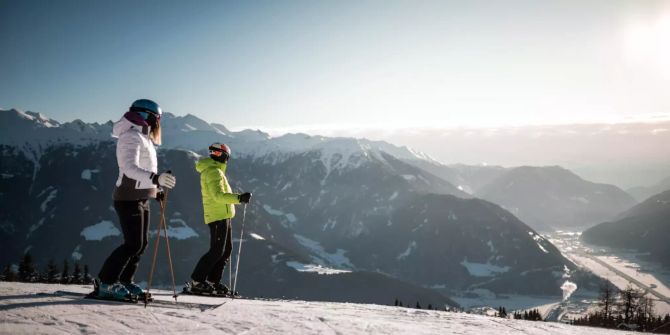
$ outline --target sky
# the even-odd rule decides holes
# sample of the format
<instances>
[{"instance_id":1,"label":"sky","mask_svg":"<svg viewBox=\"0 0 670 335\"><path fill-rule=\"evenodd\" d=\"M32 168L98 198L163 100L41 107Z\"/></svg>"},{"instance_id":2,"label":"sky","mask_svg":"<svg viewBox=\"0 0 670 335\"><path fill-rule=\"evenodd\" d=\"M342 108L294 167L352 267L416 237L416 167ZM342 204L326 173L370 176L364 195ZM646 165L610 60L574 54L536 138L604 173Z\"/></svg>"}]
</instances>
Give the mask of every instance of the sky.
<instances>
[{"instance_id":1,"label":"sky","mask_svg":"<svg viewBox=\"0 0 670 335\"><path fill-rule=\"evenodd\" d=\"M118 119L135 98L150 98L160 103L164 110L179 115L194 114L208 121L222 123L233 129L258 128L277 133L288 131L327 132L356 128L399 129L411 127L475 127L645 120L670 116L670 1L536 1L70 1L0 1L0 107L41 112L61 122L76 119L101 122Z\"/></svg>"}]
</instances>

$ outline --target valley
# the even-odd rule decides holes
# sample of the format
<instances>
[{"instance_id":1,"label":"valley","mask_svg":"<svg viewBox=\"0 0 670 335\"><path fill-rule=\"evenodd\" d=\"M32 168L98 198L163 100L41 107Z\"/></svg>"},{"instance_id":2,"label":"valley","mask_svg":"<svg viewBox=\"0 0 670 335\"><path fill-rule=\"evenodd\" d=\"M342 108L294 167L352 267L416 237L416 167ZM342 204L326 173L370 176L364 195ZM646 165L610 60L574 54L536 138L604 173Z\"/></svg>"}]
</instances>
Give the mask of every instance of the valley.
<instances>
[{"instance_id":1,"label":"valley","mask_svg":"<svg viewBox=\"0 0 670 335\"><path fill-rule=\"evenodd\" d=\"M654 296L655 310L657 314L663 314L670 313L670 272L657 264L643 260L640 254L632 252L590 245L580 240L581 233L559 231L545 236L569 259L579 266L592 272L600 277L608 280L618 288L623 289L630 285L645 291Z\"/></svg>"}]
</instances>

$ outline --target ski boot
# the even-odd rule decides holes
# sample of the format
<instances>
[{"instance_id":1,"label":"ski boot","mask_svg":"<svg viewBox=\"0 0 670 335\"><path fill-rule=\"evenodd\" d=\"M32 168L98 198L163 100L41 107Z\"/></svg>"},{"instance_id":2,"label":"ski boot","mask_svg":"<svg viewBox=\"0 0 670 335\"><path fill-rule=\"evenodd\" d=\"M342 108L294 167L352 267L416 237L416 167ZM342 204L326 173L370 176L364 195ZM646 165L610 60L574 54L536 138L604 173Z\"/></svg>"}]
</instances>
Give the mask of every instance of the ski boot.
<instances>
[{"instance_id":1,"label":"ski boot","mask_svg":"<svg viewBox=\"0 0 670 335\"><path fill-rule=\"evenodd\" d=\"M209 296L214 295L215 291L214 287L206 281L200 282L192 280L187 283L183 290L183 292L187 294L200 295L204 295Z\"/></svg>"},{"instance_id":2,"label":"ski boot","mask_svg":"<svg viewBox=\"0 0 670 335\"><path fill-rule=\"evenodd\" d=\"M96 288L92 294L91 298L107 300L113 300L129 302L136 302L136 301L126 287L122 284L118 282L112 284L108 284L97 282Z\"/></svg>"},{"instance_id":3,"label":"ski boot","mask_svg":"<svg viewBox=\"0 0 670 335\"><path fill-rule=\"evenodd\" d=\"M153 301L153 300L150 293L145 292L141 287L134 283L130 282L131 283L122 283L125 287L130 293L132 297L138 300L146 301Z\"/></svg>"},{"instance_id":4,"label":"ski boot","mask_svg":"<svg viewBox=\"0 0 670 335\"><path fill-rule=\"evenodd\" d=\"M214 289L214 295L219 296L228 296L231 292L229 288L224 284L220 282L215 283L211 284Z\"/></svg>"}]
</instances>

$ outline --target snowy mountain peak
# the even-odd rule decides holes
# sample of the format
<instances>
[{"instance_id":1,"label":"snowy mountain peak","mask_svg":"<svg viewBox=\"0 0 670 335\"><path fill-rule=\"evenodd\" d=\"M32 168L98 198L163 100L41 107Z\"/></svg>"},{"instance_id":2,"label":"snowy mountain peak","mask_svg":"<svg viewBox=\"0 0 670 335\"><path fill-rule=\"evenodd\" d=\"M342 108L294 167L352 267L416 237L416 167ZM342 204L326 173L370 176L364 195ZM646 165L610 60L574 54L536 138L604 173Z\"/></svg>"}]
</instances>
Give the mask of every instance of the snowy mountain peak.
<instances>
[{"instance_id":1,"label":"snowy mountain peak","mask_svg":"<svg viewBox=\"0 0 670 335\"><path fill-rule=\"evenodd\" d=\"M49 118L45 115L41 113L39 113L27 111L24 115L31 118L36 122L46 127L56 127L60 124L58 122Z\"/></svg>"},{"instance_id":2,"label":"snowy mountain peak","mask_svg":"<svg viewBox=\"0 0 670 335\"><path fill-rule=\"evenodd\" d=\"M30 125L36 127L45 127L50 128L59 126L58 122L49 118L45 115L41 113L37 113L28 111L24 111L17 109L10 109L8 110L0 110L0 120L2 120L3 126L9 126Z\"/></svg>"},{"instance_id":3,"label":"snowy mountain peak","mask_svg":"<svg viewBox=\"0 0 670 335\"><path fill-rule=\"evenodd\" d=\"M313 136L300 133L292 133L274 137L262 131L249 129L233 132L220 124L212 124L192 114L180 116L165 112L162 120L164 148L179 148L202 152L213 142L222 142L230 145L235 155L249 156L266 159L270 156L273 161L282 160L296 154L316 152L327 170L359 166L364 162L374 159L384 162L383 153L388 154L402 160L416 160L437 162L427 155L404 146L397 146L386 142L355 138ZM40 143L44 142L67 141L76 143L87 142L91 140L107 140L111 131L111 123L87 123L81 120L76 120L62 124L41 113L25 112L14 109L0 112L3 134L2 144Z\"/></svg>"}]
</instances>

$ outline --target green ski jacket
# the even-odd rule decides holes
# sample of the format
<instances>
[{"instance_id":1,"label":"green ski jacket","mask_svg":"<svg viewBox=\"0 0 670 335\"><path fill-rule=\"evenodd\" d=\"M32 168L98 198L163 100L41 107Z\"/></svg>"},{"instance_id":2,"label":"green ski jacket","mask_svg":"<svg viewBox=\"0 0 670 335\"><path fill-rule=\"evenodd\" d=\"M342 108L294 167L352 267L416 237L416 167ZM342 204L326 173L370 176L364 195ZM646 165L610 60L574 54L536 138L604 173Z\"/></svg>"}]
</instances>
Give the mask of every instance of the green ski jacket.
<instances>
[{"instance_id":1,"label":"green ski jacket","mask_svg":"<svg viewBox=\"0 0 670 335\"><path fill-rule=\"evenodd\" d=\"M225 219L233 218L235 214L234 204L239 204L239 195L233 193L225 175L227 165L216 161L209 157L206 157L199 160L196 164L196 169L201 175L200 179L205 222L206 224Z\"/></svg>"}]
</instances>

